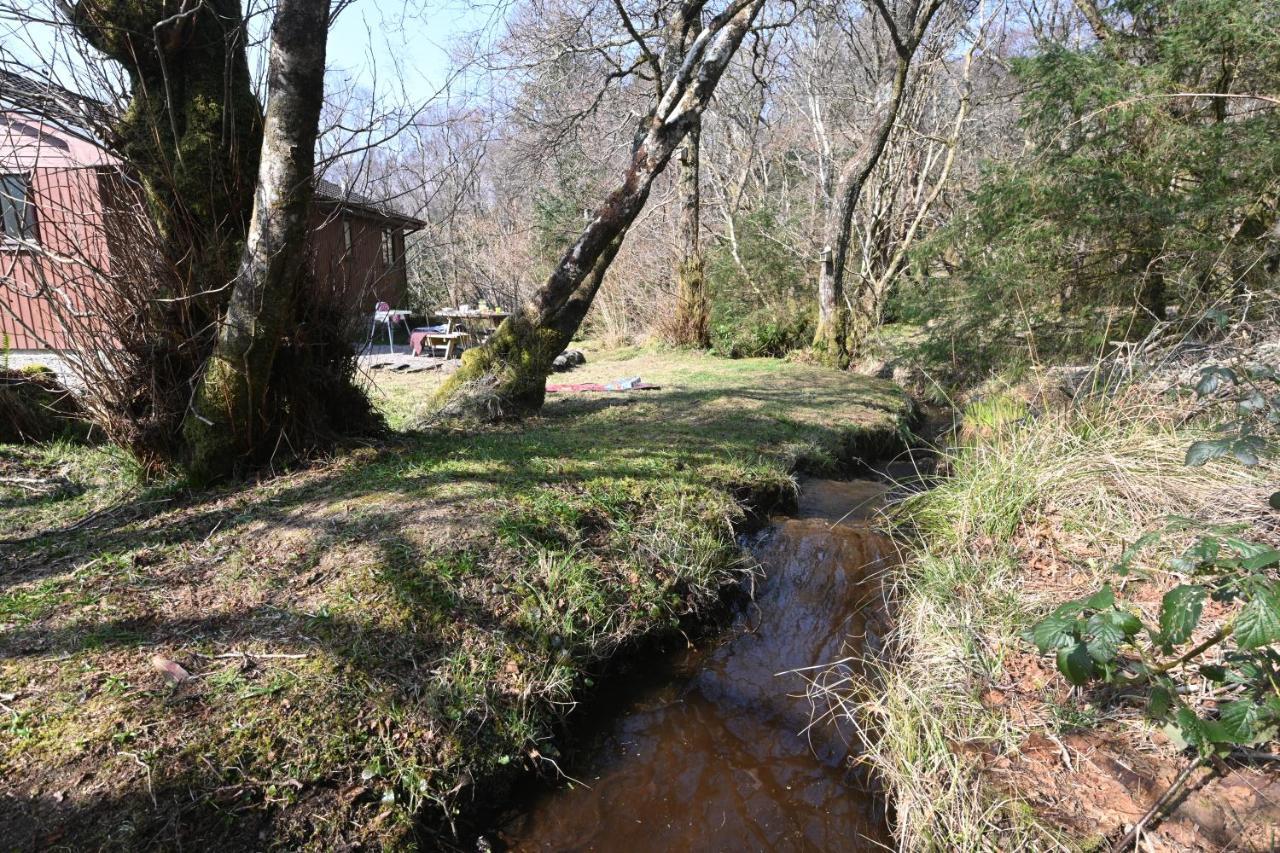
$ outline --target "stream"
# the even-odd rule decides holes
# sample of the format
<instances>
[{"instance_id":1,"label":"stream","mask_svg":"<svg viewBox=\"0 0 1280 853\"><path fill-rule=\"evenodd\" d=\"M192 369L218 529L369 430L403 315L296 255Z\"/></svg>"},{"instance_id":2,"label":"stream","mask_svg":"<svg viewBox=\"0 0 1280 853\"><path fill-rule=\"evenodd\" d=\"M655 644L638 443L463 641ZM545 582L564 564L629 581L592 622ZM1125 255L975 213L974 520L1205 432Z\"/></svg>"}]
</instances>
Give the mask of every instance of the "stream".
<instances>
[{"instance_id":1,"label":"stream","mask_svg":"<svg viewBox=\"0 0 1280 853\"><path fill-rule=\"evenodd\" d=\"M497 845L510 850L877 850L891 844L882 802L847 761L856 744L853 731L827 720L811 726L813 707L804 694L806 680L793 671L854 656L882 630L876 573L885 567L893 549L867 522L884 500L887 485L867 480L844 482L810 479L803 483L796 515L775 520L749 542L764 571L753 601L721 636L671 656L653 677L627 687L627 700L586 738L590 746L564 770L581 785L563 781L556 789L543 791L497 832Z\"/></svg>"}]
</instances>

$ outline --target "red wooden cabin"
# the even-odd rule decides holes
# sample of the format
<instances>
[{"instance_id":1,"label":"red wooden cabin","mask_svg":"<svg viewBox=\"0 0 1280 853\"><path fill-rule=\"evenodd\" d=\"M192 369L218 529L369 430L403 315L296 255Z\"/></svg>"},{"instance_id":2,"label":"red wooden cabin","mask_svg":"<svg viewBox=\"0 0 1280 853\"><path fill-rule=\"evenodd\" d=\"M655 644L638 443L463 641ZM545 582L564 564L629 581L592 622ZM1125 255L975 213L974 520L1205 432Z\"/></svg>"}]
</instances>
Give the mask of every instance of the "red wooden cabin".
<instances>
[{"instance_id":1,"label":"red wooden cabin","mask_svg":"<svg viewBox=\"0 0 1280 853\"><path fill-rule=\"evenodd\" d=\"M59 312L92 315L91 297L95 276L109 270L123 248L108 238L111 189L119 185L120 162L90 139L46 119L17 112L0 112L0 358L15 367L35 362L63 369L58 353L102 345L102 337L93 342L67 339L66 324L58 321ZM331 182L319 180L312 213L311 255L316 285L340 296L353 312L366 314L381 300L400 308L406 296L405 236L425 224L373 199L345 191Z\"/></svg>"}]
</instances>

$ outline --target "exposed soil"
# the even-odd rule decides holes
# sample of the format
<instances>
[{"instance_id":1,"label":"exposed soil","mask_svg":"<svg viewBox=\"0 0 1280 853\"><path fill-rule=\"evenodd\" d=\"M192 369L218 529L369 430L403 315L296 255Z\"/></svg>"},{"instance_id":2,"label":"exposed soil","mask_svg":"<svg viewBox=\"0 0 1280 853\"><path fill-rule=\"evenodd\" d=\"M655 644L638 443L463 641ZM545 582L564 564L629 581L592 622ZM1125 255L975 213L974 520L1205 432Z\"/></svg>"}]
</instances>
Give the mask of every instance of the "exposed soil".
<instances>
[{"instance_id":1,"label":"exposed soil","mask_svg":"<svg viewBox=\"0 0 1280 853\"><path fill-rule=\"evenodd\" d=\"M1002 754L979 750L979 759L994 784L1027 804L1044 821L1061 829L1079 843L1107 848L1117 843L1143 818L1195 758L1193 751L1181 749L1143 717L1143 701L1101 688L1073 689L1057 672L1051 661L1022 646L1005 650L1002 677L981 695L983 704L1002 713L1017 729L1030 732L1016 749ZM1194 771L1177 796L1148 820L1136 843L1144 851L1259 851L1280 849L1280 765L1273 759L1253 762L1219 761ZM1047 522L1033 530L1022 529L1019 539L1025 593L1048 600L1062 601L1097 589L1083 560L1104 557L1085 531L1070 533ZM1149 614L1158 610L1162 594L1177 581L1134 582L1125 589L1125 600ZM1197 639L1209 633L1222 606L1209 602ZM1258 748L1262 754L1275 752L1274 746Z\"/></svg>"}]
</instances>

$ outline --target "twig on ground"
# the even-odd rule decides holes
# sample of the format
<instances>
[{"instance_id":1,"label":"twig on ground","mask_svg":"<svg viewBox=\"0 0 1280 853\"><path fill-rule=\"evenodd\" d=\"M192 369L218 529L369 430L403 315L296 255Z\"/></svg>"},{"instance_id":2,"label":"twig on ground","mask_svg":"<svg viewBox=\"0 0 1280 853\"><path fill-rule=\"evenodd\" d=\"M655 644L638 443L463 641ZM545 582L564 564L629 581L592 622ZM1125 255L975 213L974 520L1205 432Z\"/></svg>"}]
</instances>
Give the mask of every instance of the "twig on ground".
<instances>
[{"instance_id":1,"label":"twig on ground","mask_svg":"<svg viewBox=\"0 0 1280 853\"><path fill-rule=\"evenodd\" d=\"M1111 848L1111 853L1120 853L1131 848L1137 850L1137 839L1147 823L1169 802L1173 799L1193 772L1204 764L1204 757L1199 757L1188 765L1178 776L1164 793L1157 799L1143 816L1137 821L1132 829Z\"/></svg>"},{"instance_id":2,"label":"twig on ground","mask_svg":"<svg viewBox=\"0 0 1280 853\"><path fill-rule=\"evenodd\" d=\"M0 539L0 545L15 545L24 544L51 536L69 533L87 527L97 520L110 515L114 512L127 506L128 500L135 492L130 492L121 500L107 507L90 513L78 521L61 528L43 530L21 537ZM135 505L139 507L169 502L171 498L162 498L148 501Z\"/></svg>"}]
</instances>

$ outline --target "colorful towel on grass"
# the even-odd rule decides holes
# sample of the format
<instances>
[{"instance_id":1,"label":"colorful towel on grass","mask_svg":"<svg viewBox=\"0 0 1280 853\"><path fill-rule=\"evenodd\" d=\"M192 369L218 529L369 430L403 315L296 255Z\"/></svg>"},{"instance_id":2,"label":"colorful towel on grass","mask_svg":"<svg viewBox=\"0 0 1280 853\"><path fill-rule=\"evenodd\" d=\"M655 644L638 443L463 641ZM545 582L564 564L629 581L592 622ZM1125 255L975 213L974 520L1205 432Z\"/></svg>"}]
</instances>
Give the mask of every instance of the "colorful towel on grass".
<instances>
[{"instance_id":1,"label":"colorful towel on grass","mask_svg":"<svg viewBox=\"0 0 1280 853\"><path fill-rule=\"evenodd\" d=\"M546 386L547 393L577 392L618 392L634 390L658 390L661 386L643 382L640 377L629 377L604 383L550 384Z\"/></svg>"}]
</instances>

